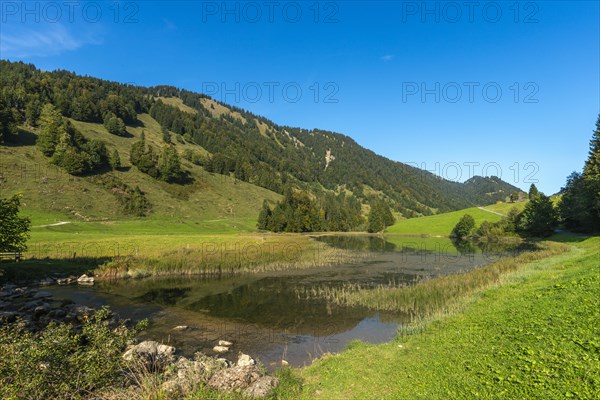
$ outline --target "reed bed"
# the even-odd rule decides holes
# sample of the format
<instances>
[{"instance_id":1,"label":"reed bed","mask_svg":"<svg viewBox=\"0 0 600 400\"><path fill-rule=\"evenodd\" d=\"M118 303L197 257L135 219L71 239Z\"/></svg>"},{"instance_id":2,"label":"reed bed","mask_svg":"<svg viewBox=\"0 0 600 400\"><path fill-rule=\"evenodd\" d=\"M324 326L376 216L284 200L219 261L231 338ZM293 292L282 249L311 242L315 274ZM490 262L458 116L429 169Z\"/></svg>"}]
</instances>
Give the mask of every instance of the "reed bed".
<instances>
[{"instance_id":1,"label":"reed bed","mask_svg":"<svg viewBox=\"0 0 600 400\"><path fill-rule=\"evenodd\" d=\"M127 278L141 278L153 276L219 275L226 274L251 273L312 268L352 263L360 261L366 258L366 254L352 251L332 248L322 243L311 241L304 241L278 246L269 243L250 246L235 246L216 248L182 248L171 250L158 257L116 257L95 270L94 275L100 278L114 279Z\"/></svg>"},{"instance_id":2,"label":"reed bed","mask_svg":"<svg viewBox=\"0 0 600 400\"><path fill-rule=\"evenodd\" d=\"M537 249L520 254L514 257L506 258L468 272L431 279L421 280L414 284L379 285L373 289L359 284L347 284L340 287L321 287L310 289L302 293L297 293L298 297L310 298L323 298L337 305L352 306L361 306L376 310L397 312L406 315L414 322L419 322L423 319L451 312L461 304L459 300L481 289L498 284L503 275L517 270L520 265L569 251L570 247L564 244L552 242L542 242L537 244Z\"/></svg>"}]
</instances>

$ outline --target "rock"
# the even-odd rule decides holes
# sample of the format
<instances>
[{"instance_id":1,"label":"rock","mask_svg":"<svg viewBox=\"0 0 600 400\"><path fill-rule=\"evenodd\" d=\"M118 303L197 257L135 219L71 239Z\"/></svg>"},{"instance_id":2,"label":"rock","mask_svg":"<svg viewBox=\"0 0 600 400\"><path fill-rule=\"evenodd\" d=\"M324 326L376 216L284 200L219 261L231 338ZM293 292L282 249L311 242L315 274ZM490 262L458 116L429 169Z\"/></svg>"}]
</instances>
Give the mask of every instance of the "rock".
<instances>
[{"instance_id":1,"label":"rock","mask_svg":"<svg viewBox=\"0 0 600 400\"><path fill-rule=\"evenodd\" d=\"M258 380L261 376L260 370L256 366L237 366L230 368L221 370L215 373L208 382L208 386L213 389L226 392L235 392L240 391L248 387Z\"/></svg>"},{"instance_id":2,"label":"rock","mask_svg":"<svg viewBox=\"0 0 600 400\"><path fill-rule=\"evenodd\" d=\"M181 326L177 326L172 329L176 331L181 331L189 329L188 328L188 326L184 325L179 325Z\"/></svg>"},{"instance_id":3,"label":"rock","mask_svg":"<svg viewBox=\"0 0 600 400\"><path fill-rule=\"evenodd\" d=\"M50 306L47 304L45 303L39 306L34 309L34 316L38 317L49 312L50 310Z\"/></svg>"},{"instance_id":4,"label":"rock","mask_svg":"<svg viewBox=\"0 0 600 400\"><path fill-rule=\"evenodd\" d=\"M279 379L271 376L263 376L254 382L247 388L243 391L243 395L247 397L256 398L262 398L270 395L273 390L278 387L279 383Z\"/></svg>"},{"instance_id":5,"label":"rock","mask_svg":"<svg viewBox=\"0 0 600 400\"><path fill-rule=\"evenodd\" d=\"M49 277L39 281L38 284L40 286L47 286L51 285L55 283L55 280Z\"/></svg>"},{"instance_id":6,"label":"rock","mask_svg":"<svg viewBox=\"0 0 600 400\"><path fill-rule=\"evenodd\" d=\"M43 304L41 300L35 300L24 303L19 310L22 311L26 312L28 311L32 311L36 308Z\"/></svg>"},{"instance_id":7,"label":"rock","mask_svg":"<svg viewBox=\"0 0 600 400\"><path fill-rule=\"evenodd\" d=\"M35 299L39 299L48 298L52 297L52 294L48 292L43 291L39 291L32 297Z\"/></svg>"},{"instance_id":8,"label":"rock","mask_svg":"<svg viewBox=\"0 0 600 400\"><path fill-rule=\"evenodd\" d=\"M224 368L228 368L232 366L233 366L232 362L227 359L223 358L217 358L216 361L217 361L222 364L222 365Z\"/></svg>"},{"instance_id":9,"label":"rock","mask_svg":"<svg viewBox=\"0 0 600 400\"><path fill-rule=\"evenodd\" d=\"M183 397L195 391L200 387L206 384L214 373L226 367L222 363L201 353L196 353L194 361L182 357L174 364L170 366L165 374L166 380L161 387L167 392L172 394L177 393Z\"/></svg>"},{"instance_id":10,"label":"rock","mask_svg":"<svg viewBox=\"0 0 600 400\"><path fill-rule=\"evenodd\" d=\"M78 279L75 277L69 277L65 278L60 278L56 280L57 284L62 285L67 285L72 283L76 281Z\"/></svg>"},{"instance_id":11,"label":"rock","mask_svg":"<svg viewBox=\"0 0 600 400\"><path fill-rule=\"evenodd\" d=\"M216 353L221 353L228 352L229 350L229 348L225 346L215 346L214 348L213 346L213 351L218 352Z\"/></svg>"},{"instance_id":12,"label":"rock","mask_svg":"<svg viewBox=\"0 0 600 400\"><path fill-rule=\"evenodd\" d=\"M78 284L85 284L89 285L90 284L94 284L94 279L93 277L89 277L85 274L84 274L78 278L77 281Z\"/></svg>"},{"instance_id":13,"label":"rock","mask_svg":"<svg viewBox=\"0 0 600 400\"><path fill-rule=\"evenodd\" d=\"M48 314L49 317L57 319L61 319L65 317L66 316L66 312L64 310L60 309L53 309L55 310L51 310Z\"/></svg>"},{"instance_id":14,"label":"rock","mask_svg":"<svg viewBox=\"0 0 600 400\"><path fill-rule=\"evenodd\" d=\"M154 341L145 341L134 346L123 354L123 358L128 361L139 360L143 366L149 371L160 371L170 363L174 361L173 355L175 351L175 348L171 346L161 344Z\"/></svg>"},{"instance_id":15,"label":"rock","mask_svg":"<svg viewBox=\"0 0 600 400\"><path fill-rule=\"evenodd\" d=\"M219 340L218 345L221 346L230 347L234 344L232 342L223 340Z\"/></svg>"},{"instance_id":16,"label":"rock","mask_svg":"<svg viewBox=\"0 0 600 400\"><path fill-rule=\"evenodd\" d=\"M5 312L0 312L0 321L8 323L15 322L17 318L17 317L21 315L20 313L8 311L3 311Z\"/></svg>"},{"instance_id":17,"label":"rock","mask_svg":"<svg viewBox=\"0 0 600 400\"><path fill-rule=\"evenodd\" d=\"M237 362L237 366L249 366L256 365L256 361L248 355L246 354L240 353L240 355Z\"/></svg>"}]
</instances>

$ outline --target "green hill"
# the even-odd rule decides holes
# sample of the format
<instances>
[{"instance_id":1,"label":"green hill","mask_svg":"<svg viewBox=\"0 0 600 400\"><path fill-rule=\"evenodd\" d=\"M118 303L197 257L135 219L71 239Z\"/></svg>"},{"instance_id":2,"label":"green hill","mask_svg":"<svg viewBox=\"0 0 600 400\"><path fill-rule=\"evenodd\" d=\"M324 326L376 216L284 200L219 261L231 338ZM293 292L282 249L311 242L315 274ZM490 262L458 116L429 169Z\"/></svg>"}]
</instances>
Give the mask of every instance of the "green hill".
<instances>
[{"instance_id":1,"label":"green hill","mask_svg":"<svg viewBox=\"0 0 600 400\"><path fill-rule=\"evenodd\" d=\"M520 202L518 203L503 203L486 206L481 208L475 207L452 212L425 217L401 220L386 230L388 234L414 235L449 236L453 228L462 216L469 213L475 220L477 227L484 221L495 222L502 218L501 214L506 214L513 206L521 211L527 202Z\"/></svg>"},{"instance_id":2,"label":"green hill","mask_svg":"<svg viewBox=\"0 0 600 400\"><path fill-rule=\"evenodd\" d=\"M161 220L166 218L201 223L226 220L227 229L253 229L263 200L275 203L288 188L307 192L311 198L322 199L322 204L340 201L330 196L342 194L361 204L364 214L374 200L383 199L402 218L425 216L480 205L492 204L519 189L494 177L476 177L464 183L451 182L419 169L384 158L361 146L349 137L338 133L282 126L241 109L217 102L205 95L167 86L145 87L126 85L78 75L65 71L44 72L31 65L0 60L0 110L2 125L0 143L2 177L0 186L3 196L22 191L25 209L41 220L63 219L71 217L82 220L112 220L132 217L131 206L139 200L148 205L146 218ZM96 148L106 147L110 156L116 149L123 167L113 172L104 168L92 168L72 176L51 165L51 159L43 156L35 146L36 136L40 134L39 119L43 104L51 104ZM154 161L160 163L166 147L182 160L182 168L187 177L186 182L170 183L152 176L152 168L143 173L129 161L132 147L140 138L144 131L146 146L152 146ZM83 148L74 135L67 144L64 139L61 145L79 151ZM50 171L38 174L37 168ZM364 228L355 224L352 229Z\"/></svg>"}]
</instances>

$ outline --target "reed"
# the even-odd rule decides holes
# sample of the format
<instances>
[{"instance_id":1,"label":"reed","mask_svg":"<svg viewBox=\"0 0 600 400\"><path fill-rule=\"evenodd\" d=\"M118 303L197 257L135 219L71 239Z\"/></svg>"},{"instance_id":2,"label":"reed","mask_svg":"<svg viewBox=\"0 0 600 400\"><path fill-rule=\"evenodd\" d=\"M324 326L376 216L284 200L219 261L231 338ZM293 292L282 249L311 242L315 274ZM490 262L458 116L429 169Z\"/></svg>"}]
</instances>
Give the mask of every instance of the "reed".
<instances>
[{"instance_id":1,"label":"reed","mask_svg":"<svg viewBox=\"0 0 600 400\"><path fill-rule=\"evenodd\" d=\"M373 288L357 284L347 284L340 287L318 287L309 289L303 293L297 293L298 297L324 298L328 301L338 305L353 306L361 306L376 310L391 311L404 314L417 324L425 318L456 311L460 304L459 300L479 290L499 283L502 275L515 271L523 264L566 252L571 248L564 244L552 242L539 242L535 250L522 253L514 257L506 258L468 272L431 279L422 280L414 284L403 284L381 285Z\"/></svg>"}]
</instances>

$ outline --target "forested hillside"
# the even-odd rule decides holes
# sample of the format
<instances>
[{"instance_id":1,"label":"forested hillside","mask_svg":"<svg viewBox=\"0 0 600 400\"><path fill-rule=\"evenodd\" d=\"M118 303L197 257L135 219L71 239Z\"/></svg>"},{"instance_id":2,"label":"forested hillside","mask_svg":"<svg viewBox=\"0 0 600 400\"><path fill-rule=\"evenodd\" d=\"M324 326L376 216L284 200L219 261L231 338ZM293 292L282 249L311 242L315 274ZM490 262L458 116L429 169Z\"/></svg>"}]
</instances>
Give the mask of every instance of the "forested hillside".
<instances>
[{"instance_id":1,"label":"forested hillside","mask_svg":"<svg viewBox=\"0 0 600 400\"><path fill-rule=\"evenodd\" d=\"M186 201L186 194L201 190L196 183L204 177L219 175L266 189L274 193L255 200L251 208L257 217L264 198L274 202L287 191L306 192L306 201L329 205L315 208L315 212L343 215L350 223L342 223L323 214L321 225L352 230L362 223L371 203L382 200L402 217L408 218L492 203L505 198L518 189L495 177L471 179L464 184L441 179L430 173L380 156L362 147L349 137L338 133L282 126L241 109L217 102L205 95L167 86L143 87L122 84L78 75L65 71L43 72L28 64L0 61L0 142L30 146L37 142L37 151L45 155L47 162L61 167L69 174L82 177L106 191L123 193L135 215L146 215L152 211L152 201L139 200L145 197L163 198L151 192L157 190L175 193L179 200ZM162 182L150 186L129 181L129 169L150 182ZM33 134L36 138L27 140Z\"/></svg>"}]
</instances>

